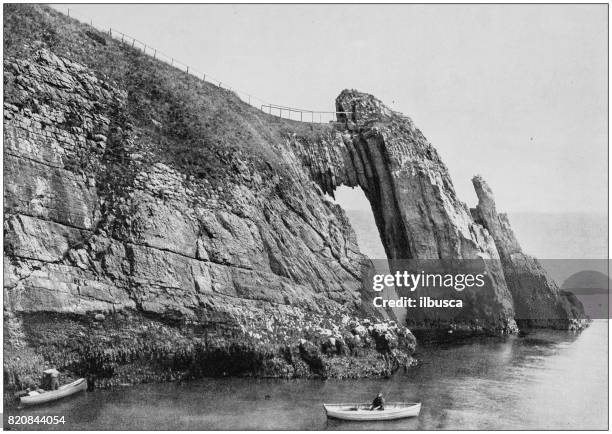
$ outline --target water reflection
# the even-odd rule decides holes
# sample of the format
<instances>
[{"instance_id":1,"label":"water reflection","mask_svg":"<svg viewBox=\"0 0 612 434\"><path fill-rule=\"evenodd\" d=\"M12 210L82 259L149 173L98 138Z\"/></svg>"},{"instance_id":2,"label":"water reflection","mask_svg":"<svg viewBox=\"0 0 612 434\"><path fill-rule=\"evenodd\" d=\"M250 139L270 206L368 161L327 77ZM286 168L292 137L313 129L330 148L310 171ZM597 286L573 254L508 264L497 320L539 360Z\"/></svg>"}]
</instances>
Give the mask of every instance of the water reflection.
<instances>
[{"instance_id":1,"label":"water reflection","mask_svg":"<svg viewBox=\"0 0 612 434\"><path fill-rule=\"evenodd\" d=\"M253 379L247 378L207 379L180 385L173 383L146 385L108 391L96 391L43 407L19 410L12 414L65 415L67 424L63 426L28 426L29 429L171 429L184 430L207 429L323 429L346 430L483 429L607 429L607 321L600 320L580 335L567 332L537 331L523 338L513 337L467 341L459 345L424 346L419 348L420 366L405 373L399 373L389 380L326 381ZM323 402L369 401L381 389L390 401L422 401L421 417L387 422L346 422L327 420L321 406Z\"/></svg>"}]
</instances>

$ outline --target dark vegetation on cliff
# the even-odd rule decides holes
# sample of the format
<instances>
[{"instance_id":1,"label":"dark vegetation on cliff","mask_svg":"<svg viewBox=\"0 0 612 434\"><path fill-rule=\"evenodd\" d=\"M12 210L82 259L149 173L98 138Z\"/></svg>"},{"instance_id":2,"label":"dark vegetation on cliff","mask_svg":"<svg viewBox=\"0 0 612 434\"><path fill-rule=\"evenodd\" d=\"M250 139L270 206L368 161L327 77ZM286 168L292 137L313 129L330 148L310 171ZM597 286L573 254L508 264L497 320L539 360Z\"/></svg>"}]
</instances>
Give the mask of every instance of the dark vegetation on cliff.
<instances>
[{"instance_id":1,"label":"dark vegetation on cliff","mask_svg":"<svg viewBox=\"0 0 612 434\"><path fill-rule=\"evenodd\" d=\"M163 162L195 176L224 185L226 176L231 175L230 156L234 151L249 156L258 171L264 173L273 171L283 176L291 176L286 170L286 165L270 147L270 143L282 141L288 134L295 134L315 140L321 135L329 132L329 126L290 121L266 114L240 100L234 93L198 79L151 57L92 28L51 9L37 5L4 5L4 57L28 57L44 46L55 54L87 66L118 88L124 89L128 96L124 114L125 121L137 125L152 141L155 148L151 149Z\"/></svg>"}]
</instances>

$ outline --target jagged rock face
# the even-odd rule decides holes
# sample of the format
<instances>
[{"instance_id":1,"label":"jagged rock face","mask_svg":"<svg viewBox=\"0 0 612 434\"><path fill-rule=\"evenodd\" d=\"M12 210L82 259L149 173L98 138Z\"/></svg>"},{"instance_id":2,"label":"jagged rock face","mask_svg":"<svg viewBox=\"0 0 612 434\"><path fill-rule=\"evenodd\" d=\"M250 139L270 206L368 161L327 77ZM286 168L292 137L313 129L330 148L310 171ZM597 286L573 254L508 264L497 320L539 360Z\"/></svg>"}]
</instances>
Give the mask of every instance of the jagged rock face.
<instances>
[{"instance_id":1,"label":"jagged rock face","mask_svg":"<svg viewBox=\"0 0 612 434\"><path fill-rule=\"evenodd\" d=\"M582 327L575 319L584 317L582 307L559 295L556 285L548 276L536 259L523 254L505 215L498 215L490 190L480 178L475 178L474 184L480 202L476 211L470 210L457 197L447 169L435 150L410 119L389 109L373 96L351 90L344 90L336 100L336 107L339 114L335 133L320 142L315 150L294 139L294 148L321 187L331 195L338 185L360 186L369 200L389 260L416 259L456 259L460 260L483 259L492 281L491 290L468 302L484 308L467 311L464 320L477 319L486 324L485 329L516 331L514 318L521 320L522 325L567 328ZM432 325L421 313L416 315L411 319Z\"/></svg>"},{"instance_id":2,"label":"jagged rock face","mask_svg":"<svg viewBox=\"0 0 612 434\"><path fill-rule=\"evenodd\" d=\"M497 258L496 250L492 238L482 228L475 225L466 206L457 199L448 171L437 152L408 118L393 113L372 96L345 90L337 99L337 107L343 111L356 110L352 120L348 120L350 139L349 145L354 148L355 159L360 158L365 168L363 177L358 175L358 181L372 205L388 256L393 259L409 259L472 258L481 255Z\"/></svg>"},{"instance_id":3,"label":"jagged rock face","mask_svg":"<svg viewBox=\"0 0 612 434\"><path fill-rule=\"evenodd\" d=\"M304 338L322 352L324 340L350 341L353 334L346 322L361 315L361 276L368 263L357 247L355 235L340 207L327 200L302 167L293 165L295 158L284 161L285 173L260 169L249 155L228 151L223 182L212 186L212 180L192 176L163 162L150 144L158 137L132 121L126 111L129 93L85 66L41 48L26 58L7 57L4 62L5 190L5 232L4 309L10 324L6 353L19 360L23 348L47 355L45 361L81 375L104 372L109 383L173 378L167 367L179 365L190 375L221 374L220 365L237 362L234 373L282 376L348 376L379 375L388 372L389 364L380 355L373 337L348 350L329 353L322 366L313 367L299 357L299 344ZM144 375L120 366L141 363L145 360L171 360ZM397 359L409 364L415 340L393 349ZM180 365L182 360L200 360L207 368ZM284 143L270 144L279 155L288 154ZM409 337L411 333L402 327L393 329ZM361 360L353 365L345 361L347 357ZM243 365L231 358L251 359ZM390 340L396 340L395 331L390 331Z\"/></svg>"},{"instance_id":4,"label":"jagged rock face","mask_svg":"<svg viewBox=\"0 0 612 434\"><path fill-rule=\"evenodd\" d=\"M322 201L314 189L301 188L299 178L294 185L264 185L262 180L253 188L227 182L229 199L220 207L216 200L194 194L185 175L161 163L139 159L133 141L137 131L128 131L129 126L116 124L126 96L99 79L84 67L42 49L35 60L5 60L5 78L8 82L5 103L5 157L7 180L5 191L6 227L6 251L9 255L9 302L14 310L83 313L91 309L108 310L137 306L148 312L161 313L180 309L184 315L194 315L198 303L213 296L226 296L284 304L320 305L332 300L352 308L359 295L358 281L364 259L357 248L355 237L343 213L335 205ZM111 282L116 291L109 297L103 288ZM240 171L250 172L244 161ZM39 297L54 301L40 304ZM73 282L73 275L80 275L79 282ZM129 155L130 161L117 161Z\"/></svg>"},{"instance_id":5,"label":"jagged rock face","mask_svg":"<svg viewBox=\"0 0 612 434\"><path fill-rule=\"evenodd\" d=\"M453 320L470 324L474 320L479 321L489 331L515 331L512 296L507 289L494 240L485 228L474 222L466 205L458 200L447 169L435 150L409 118L393 112L372 96L354 91L343 91L336 101L337 111L350 112L351 116L340 114L336 135L321 143L319 148L312 152L296 140L296 152L303 155L305 163L313 173L313 177L330 194L337 185L360 186L369 200L389 260L434 260L439 259L484 260L492 281L490 291L482 291L469 303L473 308L465 311L462 317ZM408 319L418 323L432 325L425 313L421 312Z\"/></svg>"},{"instance_id":6,"label":"jagged rock face","mask_svg":"<svg viewBox=\"0 0 612 434\"><path fill-rule=\"evenodd\" d=\"M565 329L574 329L582 327L585 316L582 304L569 293L564 294L560 292L558 286L550 277L536 258L523 253L511 227L507 215L498 213L492 191L484 179L480 176L475 176L472 180L479 202L476 208L472 210L473 218L485 227L492 235L500 255L507 284L514 298L517 324L522 327L551 327Z\"/></svg>"}]
</instances>

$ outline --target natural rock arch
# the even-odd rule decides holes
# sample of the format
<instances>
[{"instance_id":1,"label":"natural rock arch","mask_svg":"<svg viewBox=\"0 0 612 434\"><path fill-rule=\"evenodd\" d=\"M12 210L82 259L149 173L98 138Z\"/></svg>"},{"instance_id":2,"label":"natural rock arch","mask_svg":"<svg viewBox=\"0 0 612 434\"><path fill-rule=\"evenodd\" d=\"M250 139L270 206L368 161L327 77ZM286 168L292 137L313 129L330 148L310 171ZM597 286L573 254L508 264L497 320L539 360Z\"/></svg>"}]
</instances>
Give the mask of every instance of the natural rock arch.
<instances>
[{"instance_id":1,"label":"natural rock arch","mask_svg":"<svg viewBox=\"0 0 612 434\"><path fill-rule=\"evenodd\" d=\"M337 112L349 112L353 115L340 114L332 132L315 143L293 138L290 143L314 179L326 193L333 195L336 187L342 185L361 187L369 201L388 260L483 260L491 279L491 288L477 295L477 300L472 300L472 307L461 320L467 322L475 319L486 324L485 328L495 328L509 331L515 329L515 318L523 320L525 325L567 327L567 320L576 317L572 307L559 297L558 289L551 279L527 278L546 274L536 259L523 254L505 216L497 214L492 194L482 178L474 177L474 185L480 200L478 208L472 211L458 199L447 168L434 148L410 119L388 108L374 96L351 90L344 90L336 100ZM535 311L528 300L536 296L539 306ZM427 321L428 318L420 317L418 321ZM517 259L514 254L523 255Z\"/></svg>"}]
</instances>

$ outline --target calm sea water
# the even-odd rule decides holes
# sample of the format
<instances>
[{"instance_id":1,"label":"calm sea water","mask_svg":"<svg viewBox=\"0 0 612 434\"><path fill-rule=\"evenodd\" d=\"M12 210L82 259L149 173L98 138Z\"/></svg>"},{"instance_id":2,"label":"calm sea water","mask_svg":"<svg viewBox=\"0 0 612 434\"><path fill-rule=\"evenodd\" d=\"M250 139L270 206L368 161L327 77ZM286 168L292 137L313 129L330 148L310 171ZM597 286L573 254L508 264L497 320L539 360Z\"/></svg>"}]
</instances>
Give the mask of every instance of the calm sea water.
<instances>
[{"instance_id":1,"label":"calm sea water","mask_svg":"<svg viewBox=\"0 0 612 434\"><path fill-rule=\"evenodd\" d=\"M54 427L60 429L126 429L130 430L197 429L465 429L607 429L607 411L608 366L607 361L608 329L607 321L599 320L581 334L555 331L537 331L523 338L515 337L480 339L452 345L421 347L418 355L423 361L420 366L387 380L362 380L338 381L247 379L242 378L206 379L180 385L173 383L145 385L113 390L98 390L42 407L11 411L12 415L65 415L66 424ZM328 421L321 406L324 402L368 401L381 389L390 401L422 401L422 412L418 418L375 423ZM49 429L49 426L28 426L27 429Z\"/></svg>"}]
</instances>

